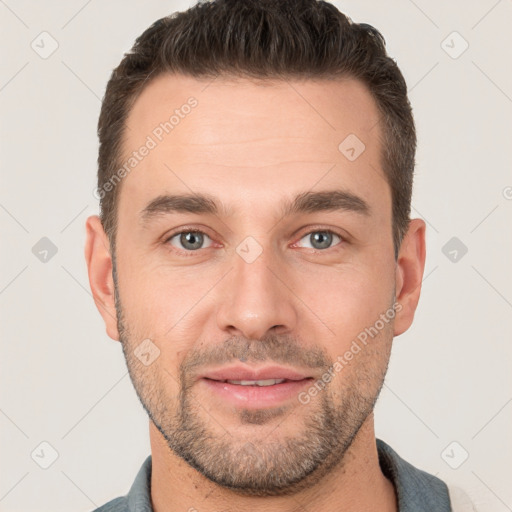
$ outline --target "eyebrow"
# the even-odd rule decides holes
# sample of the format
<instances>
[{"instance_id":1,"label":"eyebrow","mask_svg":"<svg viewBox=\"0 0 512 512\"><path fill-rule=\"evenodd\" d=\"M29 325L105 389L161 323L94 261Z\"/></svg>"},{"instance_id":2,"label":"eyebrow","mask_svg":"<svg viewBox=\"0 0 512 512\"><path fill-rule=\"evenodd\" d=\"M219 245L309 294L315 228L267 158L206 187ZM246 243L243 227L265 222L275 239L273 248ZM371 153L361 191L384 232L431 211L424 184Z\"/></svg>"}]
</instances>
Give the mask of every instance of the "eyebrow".
<instances>
[{"instance_id":1,"label":"eyebrow","mask_svg":"<svg viewBox=\"0 0 512 512\"><path fill-rule=\"evenodd\" d=\"M346 190L331 190L314 192L308 191L299 194L290 201L286 201L282 210L282 218L295 214L328 211L345 211L357 213L368 217L371 212L370 205L360 197ZM154 217L176 213L185 213L218 215L222 212L226 217L228 210L224 204L218 201L211 195L195 193L197 194L173 195L161 195L149 202L141 212L141 218L144 223L149 222Z\"/></svg>"}]
</instances>

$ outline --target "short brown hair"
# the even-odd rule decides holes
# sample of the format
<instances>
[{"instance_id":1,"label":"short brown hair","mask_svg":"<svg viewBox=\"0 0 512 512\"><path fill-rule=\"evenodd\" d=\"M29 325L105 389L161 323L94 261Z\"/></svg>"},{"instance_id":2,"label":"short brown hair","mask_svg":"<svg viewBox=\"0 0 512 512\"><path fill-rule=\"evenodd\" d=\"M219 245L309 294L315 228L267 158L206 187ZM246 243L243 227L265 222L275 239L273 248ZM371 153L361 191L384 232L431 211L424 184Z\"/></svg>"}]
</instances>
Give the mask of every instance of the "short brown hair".
<instances>
[{"instance_id":1,"label":"short brown hair","mask_svg":"<svg viewBox=\"0 0 512 512\"><path fill-rule=\"evenodd\" d=\"M110 187L108 193L102 190L119 168L126 120L134 102L151 80L166 72L177 73L199 78L233 76L257 79L313 79L347 77L358 79L367 86L378 106L383 134L382 167L390 186L392 199L393 239L396 257L409 222L416 144L416 133L405 81L395 61L387 55L383 36L371 25L354 23L333 5L321 0L202 0L185 12L178 12L157 21L135 40L135 44L112 73L105 92L98 124L99 147L98 166L98 189L103 191L100 197L101 220L114 253L117 221L116 205L121 186Z\"/></svg>"}]
</instances>

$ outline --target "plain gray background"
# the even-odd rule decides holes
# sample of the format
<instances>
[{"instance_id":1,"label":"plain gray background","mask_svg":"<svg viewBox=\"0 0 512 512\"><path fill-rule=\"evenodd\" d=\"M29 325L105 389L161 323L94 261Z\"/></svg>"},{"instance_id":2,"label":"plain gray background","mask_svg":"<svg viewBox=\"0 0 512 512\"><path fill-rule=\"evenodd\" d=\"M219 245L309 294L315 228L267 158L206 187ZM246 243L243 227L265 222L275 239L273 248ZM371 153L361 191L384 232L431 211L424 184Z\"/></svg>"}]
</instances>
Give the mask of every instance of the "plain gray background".
<instances>
[{"instance_id":1,"label":"plain gray background","mask_svg":"<svg viewBox=\"0 0 512 512\"><path fill-rule=\"evenodd\" d=\"M143 460L149 454L148 421L128 377L120 344L109 339L91 297L83 253L86 217L99 211L94 195L97 151L96 125L103 93L111 72L139 34L156 19L194 4L186 1L83 0L53 1L0 0L2 62L0 80L2 182L0 200L2 239L0 289L1 331L0 417L1 451L0 511L87 511L127 492ZM512 210L512 69L512 0L451 1L397 0L384 2L352 0L334 3L355 21L371 23L382 32L409 85L419 139L413 213L428 222L427 259L423 291L413 328L396 339L389 371L376 411L377 435L415 465L464 488L476 501L480 511L501 512L512 510L511 466L512 384L511 370L512 292L510 217Z\"/></svg>"}]
</instances>

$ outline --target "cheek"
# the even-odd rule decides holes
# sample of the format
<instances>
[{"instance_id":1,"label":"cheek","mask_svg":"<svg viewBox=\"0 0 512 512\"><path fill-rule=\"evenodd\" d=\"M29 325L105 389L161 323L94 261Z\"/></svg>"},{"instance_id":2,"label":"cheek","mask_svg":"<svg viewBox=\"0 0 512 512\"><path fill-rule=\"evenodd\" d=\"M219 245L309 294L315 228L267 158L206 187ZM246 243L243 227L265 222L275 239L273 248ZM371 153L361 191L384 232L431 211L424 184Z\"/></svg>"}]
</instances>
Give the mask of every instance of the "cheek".
<instances>
[{"instance_id":1,"label":"cheek","mask_svg":"<svg viewBox=\"0 0 512 512\"><path fill-rule=\"evenodd\" d=\"M198 274L197 270L193 272L188 272L183 269L152 265L149 259L143 264L133 261L126 260L125 264L119 271L120 292L123 309L127 317L138 323L152 325L156 328L164 322L170 327L180 319L201 297L209 287L208 276Z\"/></svg>"},{"instance_id":2,"label":"cheek","mask_svg":"<svg viewBox=\"0 0 512 512\"><path fill-rule=\"evenodd\" d=\"M323 322L332 331L340 350L354 339L364 329L374 324L379 317L388 310L392 303L393 283L393 276L391 271L384 272L381 267L378 272L369 272L368 268L362 269L345 267L339 270L331 269L322 274L318 274L310 279L301 280L302 284L298 294L304 302Z\"/></svg>"},{"instance_id":3,"label":"cheek","mask_svg":"<svg viewBox=\"0 0 512 512\"><path fill-rule=\"evenodd\" d=\"M136 262L125 261L125 266L119 270L120 296L126 325L129 329L134 343L139 339L149 338L159 347L162 364L167 368L177 369L183 358L193 343L200 339L203 327L213 309L208 293L219 279L213 271L199 273L198 270L179 269L148 264L136 267ZM131 272L124 269L133 269Z\"/></svg>"}]
</instances>

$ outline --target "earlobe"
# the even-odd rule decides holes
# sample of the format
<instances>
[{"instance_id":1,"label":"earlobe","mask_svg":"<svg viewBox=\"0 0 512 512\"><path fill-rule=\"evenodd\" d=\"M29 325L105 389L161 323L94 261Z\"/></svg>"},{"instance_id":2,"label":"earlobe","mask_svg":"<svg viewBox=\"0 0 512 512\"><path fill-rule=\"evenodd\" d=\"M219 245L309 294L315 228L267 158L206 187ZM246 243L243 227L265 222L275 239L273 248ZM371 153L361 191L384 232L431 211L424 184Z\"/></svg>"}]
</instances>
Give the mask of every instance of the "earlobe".
<instances>
[{"instance_id":1,"label":"earlobe","mask_svg":"<svg viewBox=\"0 0 512 512\"><path fill-rule=\"evenodd\" d=\"M406 331L412 323L419 299L420 295L425 263L426 254L425 239L425 232L426 226L424 221L420 219L414 219L410 221L408 230L402 242L397 260L396 273L396 302L400 304L400 308L397 308L394 327L394 335L397 336Z\"/></svg>"},{"instance_id":2,"label":"earlobe","mask_svg":"<svg viewBox=\"0 0 512 512\"><path fill-rule=\"evenodd\" d=\"M88 218L86 222L86 232L85 257L87 265L90 287L97 308L104 320L108 336L114 340L119 341L119 333L117 327L117 315L115 305L115 293L112 272L112 260L108 238L104 230L99 217L95 215Z\"/></svg>"}]
</instances>

